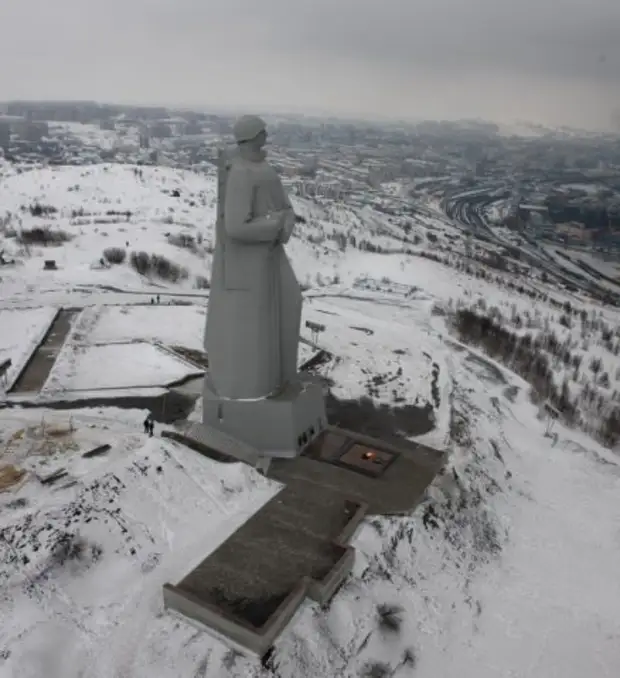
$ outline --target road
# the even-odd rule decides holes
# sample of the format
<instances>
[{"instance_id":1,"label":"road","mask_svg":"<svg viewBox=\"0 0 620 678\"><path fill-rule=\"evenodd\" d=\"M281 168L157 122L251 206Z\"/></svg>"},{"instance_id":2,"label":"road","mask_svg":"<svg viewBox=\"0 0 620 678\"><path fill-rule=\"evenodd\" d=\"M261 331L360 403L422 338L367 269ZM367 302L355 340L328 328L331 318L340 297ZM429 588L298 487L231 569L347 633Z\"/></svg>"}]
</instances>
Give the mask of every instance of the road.
<instances>
[{"instance_id":1,"label":"road","mask_svg":"<svg viewBox=\"0 0 620 678\"><path fill-rule=\"evenodd\" d=\"M490 183L470 190L446 196L441 202L441 208L459 229L481 240L489 242L505 249L515 257L546 273L548 276L572 291L580 290L616 305L620 305L620 295L598 284L593 279L592 269L582 266L584 274L577 273L549 255L532 237L525 233L520 233L521 244L517 245L500 236L489 224L485 216L487 208L500 200L504 200L511 195L505 184Z\"/></svg>"}]
</instances>

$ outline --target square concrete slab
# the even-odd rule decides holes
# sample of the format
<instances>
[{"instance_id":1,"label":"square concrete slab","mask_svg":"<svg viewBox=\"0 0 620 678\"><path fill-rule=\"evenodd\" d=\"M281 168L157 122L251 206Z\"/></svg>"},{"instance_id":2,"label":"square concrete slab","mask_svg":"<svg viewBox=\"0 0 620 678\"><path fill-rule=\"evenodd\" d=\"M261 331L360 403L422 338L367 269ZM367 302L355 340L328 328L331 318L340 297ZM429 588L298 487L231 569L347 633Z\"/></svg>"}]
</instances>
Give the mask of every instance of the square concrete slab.
<instances>
[{"instance_id":1,"label":"square concrete slab","mask_svg":"<svg viewBox=\"0 0 620 678\"><path fill-rule=\"evenodd\" d=\"M355 443L339 457L338 461L354 471L364 473L374 477L378 477L382 475L390 464L395 460L396 456L394 453Z\"/></svg>"}]
</instances>

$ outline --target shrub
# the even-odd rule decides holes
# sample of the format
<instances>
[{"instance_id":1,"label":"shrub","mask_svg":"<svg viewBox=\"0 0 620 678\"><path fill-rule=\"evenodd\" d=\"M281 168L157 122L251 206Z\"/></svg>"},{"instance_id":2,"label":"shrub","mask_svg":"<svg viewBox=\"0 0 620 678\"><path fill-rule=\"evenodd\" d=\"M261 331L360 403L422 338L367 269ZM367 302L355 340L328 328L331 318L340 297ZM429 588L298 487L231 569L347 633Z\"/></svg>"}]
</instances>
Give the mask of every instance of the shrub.
<instances>
[{"instance_id":1,"label":"shrub","mask_svg":"<svg viewBox=\"0 0 620 678\"><path fill-rule=\"evenodd\" d=\"M146 275L150 273L150 262L149 255L143 251L137 252L132 252L130 256L130 265L141 275Z\"/></svg>"},{"instance_id":2,"label":"shrub","mask_svg":"<svg viewBox=\"0 0 620 678\"><path fill-rule=\"evenodd\" d=\"M151 264L154 274L160 278L168 281L175 282L188 277L188 273L186 269L163 256L157 255L151 255Z\"/></svg>"},{"instance_id":3,"label":"shrub","mask_svg":"<svg viewBox=\"0 0 620 678\"><path fill-rule=\"evenodd\" d=\"M31 215L35 217L41 217L53 214L57 212L57 208L50 205L43 205L38 203L34 203L28 208Z\"/></svg>"},{"instance_id":4,"label":"shrub","mask_svg":"<svg viewBox=\"0 0 620 678\"><path fill-rule=\"evenodd\" d=\"M168 243L174 246L190 250L190 251L195 252L197 249L197 243L195 239L191 234L183 233L178 233L176 234L171 234L167 236Z\"/></svg>"},{"instance_id":5,"label":"shrub","mask_svg":"<svg viewBox=\"0 0 620 678\"><path fill-rule=\"evenodd\" d=\"M74 237L67 232L60 229L56 229L52 230L48 225L43 227L36 227L29 229L22 229L17 236L18 241L22 244L27 245L58 245L71 240Z\"/></svg>"},{"instance_id":6,"label":"shrub","mask_svg":"<svg viewBox=\"0 0 620 678\"><path fill-rule=\"evenodd\" d=\"M382 604L377 607L378 622L381 629L385 631L395 633L400 631L403 621L403 608L399 606L395 605Z\"/></svg>"},{"instance_id":7,"label":"shrub","mask_svg":"<svg viewBox=\"0 0 620 678\"><path fill-rule=\"evenodd\" d=\"M617 445L620 440L620 408L614 407L607 415L603 417L600 433L601 438L604 443L610 447Z\"/></svg>"},{"instance_id":8,"label":"shrub","mask_svg":"<svg viewBox=\"0 0 620 678\"><path fill-rule=\"evenodd\" d=\"M408 648L403 652L402 663L403 666L415 667L417 661L415 652L412 648Z\"/></svg>"},{"instance_id":9,"label":"shrub","mask_svg":"<svg viewBox=\"0 0 620 678\"><path fill-rule=\"evenodd\" d=\"M188 271L183 267L171 261L164 256L153 254L150 255L143 250L138 252L132 252L130 256L130 265L141 275L153 275L170 282L176 282L188 278Z\"/></svg>"},{"instance_id":10,"label":"shrub","mask_svg":"<svg viewBox=\"0 0 620 678\"><path fill-rule=\"evenodd\" d=\"M120 247L111 247L104 249L103 254L104 259L111 264L122 264L125 262L127 253L125 249Z\"/></svg>"},{"instance_id":11,"label":"shrub","mask_svg":"<svg viewBox=\"0 0 620 678\"><path fill-rule=\"evenodd\" d=\"M479 315L469 309L461 309L456 312L454 319L454 327L461 341L467 344L481 346L489 356L505 364L530 383L532 387L531 396L541 402L547 400L557 408L567 423L574 423L577 414L575 403L571 402L567 384L558 389L553 380L553 371L550 366L549 360L544 351L548 351L553 355L557 355L559 345L554 335L543 335L533 340L532 335L518 336L502 327L492 308L488 315Z\"/></svg>"},{"instance_id":12,"label":"shrub","mask_svg":"<svg viewBox=\"0 0 620 678\"><path fill-rule=\"evenodd\" d=\"M367 663L363 668L362 673L363 678L389 678L393 673L388 664L377 661Z\"/></svg>"}]
</instances>

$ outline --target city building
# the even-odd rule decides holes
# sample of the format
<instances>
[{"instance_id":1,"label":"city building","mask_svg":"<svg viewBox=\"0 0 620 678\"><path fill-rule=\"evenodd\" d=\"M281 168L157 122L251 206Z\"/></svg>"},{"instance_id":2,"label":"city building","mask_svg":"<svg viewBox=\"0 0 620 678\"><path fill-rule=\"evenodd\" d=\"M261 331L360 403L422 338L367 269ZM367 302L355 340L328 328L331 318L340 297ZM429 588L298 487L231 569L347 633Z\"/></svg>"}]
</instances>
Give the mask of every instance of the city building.
<instances>
[{"instance_id":1,"label":"city building","mask_svg":"<svg viewBox=\"0 0 620 678\"><path fill-rule=\"evenodd\" d=\"M564 223L556 224L556 234L564 238L569 242L575 242L584 243L591 242L593 235L593 231L586 228L584 224L579 222L566 222Z\"/></svg>"},{"instance_id":2,"label":"city building","mask_svg":"<svg viewBox=\"0 0 620 678\"><path fill-rule=\"evenodd\" d=\"M4 155L8 154L9 150L10 143L11 131L10 125L6 122L0 120L0 147L3 151Z\"/></svg>"},{"instance_id":3,"label":"city building","mask_svg":"<svg viewBox=\"0 0 620 678\"><path fill-rule=\"evenodd\" d=\"M49 136L49 126L47 122L41 121L28 121L23 127L22 137L27 141L34 143L38 143L44 138Z\"/></svg>"}]
</instances>

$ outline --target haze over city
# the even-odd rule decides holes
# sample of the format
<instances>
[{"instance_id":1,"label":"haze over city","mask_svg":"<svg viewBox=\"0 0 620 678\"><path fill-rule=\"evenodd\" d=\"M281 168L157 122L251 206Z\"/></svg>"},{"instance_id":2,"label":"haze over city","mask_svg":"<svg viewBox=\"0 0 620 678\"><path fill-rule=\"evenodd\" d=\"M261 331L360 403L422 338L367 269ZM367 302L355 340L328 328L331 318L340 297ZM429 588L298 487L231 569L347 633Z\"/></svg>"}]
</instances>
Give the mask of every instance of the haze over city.
<instances>
[{"instance_id":1,"label":"haze over city","mask_svg":"<svg viewBox=\"0 0 620 678\"><path fill-rule=\"evenodd\" d=\"M383 0L319 0L309 3L269 0L259 3L248 0L110 0L102 4L80 0L3 0L0 9L0 24L5 27L0 52L5 67L0 74L1 99L89 99L177 105L335 114L344 116L406 119L480 117L503 123L523 119L545 124L617 130L620 105L620 45L615 39L620 21L620 4L615 0L555 0L551 2L499 0Z\"/></svg>"}]
</instances>

